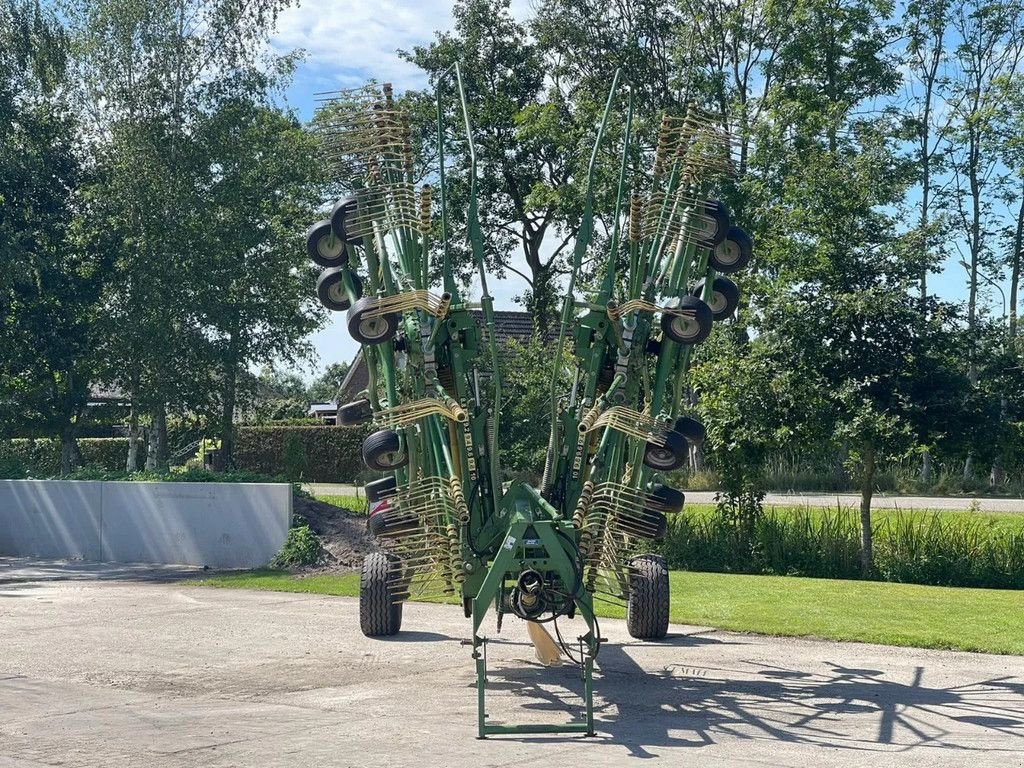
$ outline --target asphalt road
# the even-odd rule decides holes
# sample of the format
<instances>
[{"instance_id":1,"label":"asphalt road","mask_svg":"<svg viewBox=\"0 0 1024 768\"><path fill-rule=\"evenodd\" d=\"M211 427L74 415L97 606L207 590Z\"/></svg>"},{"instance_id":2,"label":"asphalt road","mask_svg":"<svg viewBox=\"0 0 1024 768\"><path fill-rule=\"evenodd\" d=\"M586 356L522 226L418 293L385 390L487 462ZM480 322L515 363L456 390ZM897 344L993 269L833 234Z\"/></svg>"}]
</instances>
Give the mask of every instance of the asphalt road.
<instances>
[{"instance_id":1,"label":"asphalt road","mask_svg":"<svg viewBox=\"0 0 1024 768\"><path fill-rule=\"evenodd\" d=\"M978 510L976 511L1024 513L1024 499L1017 498L903 496L874 495L872 503L872 509ZM764 502L766 506L791 506L834 507L838 505L859 508L860 496L853 494L791 494L771 493L766 495ZM362 488L341 484L306 484L306 489L317 495L362 495ZM715 492L685 491L687 502L693 504L711 504L715 502Z\"/></svg>"},{"instance_id":2,"label":"asphalt road","mask_svg":"<svg viewBox=\"0 0 1024 768\"><path fill-rule=\"evenodd\" d=\"M598 737L475 738L473 668L468 649L459 645L468 625L454 606L406 605L404 632L392 640L369 640L359 633L355 599L212 589L150 580L145 570L132 570L101 581L102 568L63 581L60 565L0 561L0 768L63 766L345 767L622 766L657 758L666 766L926 767L1024 766L1024 658L755 637L677 625L664 643L630 641L621 622L605 620L596 687ZM578 705L579 680L572 667L544 668L534 663L521 623L508 620L499 642L491 643L491 711L494 721L564 721Z\"/></svg>"}]
</instances>

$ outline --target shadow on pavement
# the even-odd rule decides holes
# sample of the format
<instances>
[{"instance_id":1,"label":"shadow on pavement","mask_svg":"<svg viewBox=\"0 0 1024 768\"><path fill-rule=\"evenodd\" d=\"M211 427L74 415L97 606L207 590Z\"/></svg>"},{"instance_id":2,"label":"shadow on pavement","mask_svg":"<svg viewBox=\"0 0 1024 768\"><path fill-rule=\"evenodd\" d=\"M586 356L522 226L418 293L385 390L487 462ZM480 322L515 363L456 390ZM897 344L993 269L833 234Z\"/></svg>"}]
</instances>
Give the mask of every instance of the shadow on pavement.
<instances>
[{"instance_id":1,"label":"shadow on pavement","mask_svg":"<svg viewBox=\"0 0 1024 768\"><path fill-rule=\"evenodd\" d=\"M920 665L903 681L881 670L850 668L829 660L822 663L827 671L815 673L752 661L721 668L670 663L655 671L646 671L632 658L631 649L645 647L648 666L659 661L657 647L684 648L698 644L723 641L698 635L678 636L660 643L603 644L597 663L601 671L595 678L595 725L602 742L622 745L631 757L656 758L661 748L703 747L722 739L771 740L839 749L901 751L924 746L964 751L965 765L970 751L1017 752L1024 748L1024 681L1010 675L947 688L924 684L926 668ZM581 716L582 690L577 667L562 667L555 679L549 667L497 665L487 690L514 694L517 707L575 718ZM552 737L530 737L522 741L543 741Z\"/></svg>"}]
</instances>

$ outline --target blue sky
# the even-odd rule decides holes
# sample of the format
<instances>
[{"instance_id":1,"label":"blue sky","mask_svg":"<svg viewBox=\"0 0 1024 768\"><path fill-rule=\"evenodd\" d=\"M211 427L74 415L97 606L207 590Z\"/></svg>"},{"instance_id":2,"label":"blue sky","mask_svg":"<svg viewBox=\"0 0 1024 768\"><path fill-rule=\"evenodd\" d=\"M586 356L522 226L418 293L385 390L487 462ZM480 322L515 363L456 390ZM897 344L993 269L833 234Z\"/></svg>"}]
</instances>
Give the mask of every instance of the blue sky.
<instances>
[{"instance_id":1,"label":"blue sky","mask_svg":"<svg viewBox=\"0 0 1024 768\"><path fill-rule=\"evenodd\" d=\"M306 0L300 6L287 9L281 16L273 44L280 52L303 48L306 55L286 96L288 105L307 121L312 116L316 103L316 93L358 86L370 79L393 83L398 91L425 87L425 78L419 70L401 59L397 52L431 42L436 30L449 30L452 21L450 0L376 0L370 3L351 0ZM344 313L332 313L330 323L311 338L319 356L313 368L297 372L308 378L333 362L352 360L358 348L344 328ZM945 299L963 299L966 295L965 272L957 262L960 256L952 256L941 273L931 278L931 289ZM490 280L489 285L498 309L515 309L512 299L523 287L522 279L511 277L504 281ZM524 19L530 15L529 0L514 0L512 9L517 18ZM981 287L1001 313L1003 300L984 282Z\"/></svg>"}]
</instances>

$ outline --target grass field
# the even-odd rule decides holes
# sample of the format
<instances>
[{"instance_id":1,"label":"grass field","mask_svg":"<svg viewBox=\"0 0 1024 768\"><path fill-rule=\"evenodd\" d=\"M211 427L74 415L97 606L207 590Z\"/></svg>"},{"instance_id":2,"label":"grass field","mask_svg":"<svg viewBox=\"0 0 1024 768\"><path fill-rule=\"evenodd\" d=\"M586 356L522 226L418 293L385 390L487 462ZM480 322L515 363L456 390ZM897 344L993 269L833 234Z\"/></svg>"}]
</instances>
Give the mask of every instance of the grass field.
<instances>
[{"instance_id":1,"label":"grass field","mask_svg":"<svg viewBox=\"0 0 1024 768\"><path fill-rule=\"evenodd\" d=\"M1024 655L1024 591L935 587L875 582L706 573L672 572L671 621L767 635L818 637L828 639L919 647ZM351 596L358 596L358 574L301 576L277 571L259 571L215 576L198 583L211 586ZM623 618L623 608L599 602L599 615Z\"/></svg>"}]
</instances>

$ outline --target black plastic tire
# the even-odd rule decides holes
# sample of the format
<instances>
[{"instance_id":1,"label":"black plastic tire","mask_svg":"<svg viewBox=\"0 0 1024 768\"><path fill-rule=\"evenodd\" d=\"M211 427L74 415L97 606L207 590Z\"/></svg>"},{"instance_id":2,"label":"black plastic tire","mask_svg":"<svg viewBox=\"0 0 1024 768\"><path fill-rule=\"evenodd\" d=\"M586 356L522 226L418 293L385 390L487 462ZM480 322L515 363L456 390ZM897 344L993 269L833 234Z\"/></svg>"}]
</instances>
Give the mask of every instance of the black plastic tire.
<instances>
[{"instance_id":1,"label":"black plastic tire","mask_svg":"<svg viewBox=\"0 0 1024 768\"><path fill-rule=\"evenodd\" d=\"M364 490L368 503L375 503L391 496L396 492L397 486L397 482L395 476L391 476L371 482L365 485Z\"/></svg>"},{"instance_id":2,"label":"black plastic tire","mask_svg":"<svg viewBox=\"0 0 1024 768\"><path fill-rule=\"evenodd\" d=\"M373 414L372 408L368 399L361 399L356 401L344 404L339 407L337 413L337 424L341 426L353 426L363 424L372 420Z\"/></svg>"},{"instance_id":3,"label":"black plastic tire","mask_svg":"<svg viewBox=\"0 0 1024 768\"><path fill-rule=\"evenodd\" d=\"M698 235L698 242L703 246L713 248L726 239L730 225L730 214L725 204L715 200L708 200L704 202L703 218L702 223L706 229Z\"/></svg>"},{"instance_id":4,"label":"black plastic tire","mask_svg":"<svg viewBox=\"0 0 1024 768\"><path fill-rule=\"evenodd\" d=\"M346 219L356 211L357 199L353 197L346 197L338 201L333 208L329 220L332 230L339 239L351 245L363 245L362 235L349 232L351 228L346 225Z\"/></svg>"},{"instance_id":5,"label":"black plastic tire","mask_svg":"<svg viewBox=\"0 0 1024 768\"><path fill-rule=\"evenodd\" d=\"M686 440L683 435L671 429L666 435L666 441L664 446L659 446L653 443L646 443L644 454L643 463L652 469L663 472L671 471L679 468L687 462L689 448Z\"/></svg>"},{"instance_id":6,"label":"black plastic tire","mask_svg":"<svg viewBox=\"0 0 1024 768\"><path fill-rule=\"evenodd\" d=\"M312 261L319 266L328 267L340 266L346 262L348 257L344 242L333 233L329 220L322 220L312 225L306 232L307 253Z\"/></svg>"},{"instance_id":7,"label":"black plastic tire","mask_svg":"<svg viewBox=\"0 0 1024 768\"><path fill-rule=\"evenodd\" d=\"M680 434L691 444L695 446L702 445L706 438L706 429L702 423L693 418L684 416L677 419L673 427L674 431Z\"/></svg>"},{"instance_id":8,"label":"black plastic tire","mask_svg":"<svg viewBox=\"0 0 1024 768\"><path fill-rule=\"evenodd\" d=\"M346 272L352 284L353 291L357 300L362 296L362 282L358 275L345 267L335 267L323 271L317 281L317 295L324 307L332 311L344 311L349 309L352 305L345 283Z\"/></svg>"},{"instance_id":9,"label":"black plastic tire","mask_svg":"<svg viewBox=\"0 0 1024 768\"><path fill-rule=\"evenodd\" d=\"M662 314L661 325L665 336L678 343L686 345L695 345L705 340L711 332L714 318L710 307L700 299L694 296L687 295L680 298L674 308L691 311L692 316L683 316L667 313Z\"/></svg>"},{"instance_id":10,"label":"black plastic tire","mask_svg":"<svg viewBox=\"0 0 1024 768\"><path fill-rule=\"evenodd\" d=\"M397 580L391 570L396 560L381 553L374 553L365 557L361 571L359 600L360 628L365 636L370 637L393 636L400 631L402 620L402 603L395 600Z\"/></svg>"},{"instance_id":11,"label":"black plastic tire","mask_svg":"<svg viewBox=\"0 0 1024 768\"><path fill-rule=\"evenodd\" d=\"M753 241L747 232L738 226L730 226L726 239L712 250L709 257L709 263L715 270L724 274L730 274L740 271L749 264L753 253Z\"/></svg>"},{"instance_id":12,"label":"black plastic tire","mask_svg":"<svg viewBox=\"0 0 1024 768\"><path fill-rule=\"evenodd\" d=\"M408 463L408 456L402 449L400 436L394 430L380 430L369 435L364 441L362 447L362 455L364 462L369 469L380 471L389 471L404 466Z\"/></svg>"},{"instance_id":13,"label":"black plastic tire","mask_svg":"<svg viewBox=\"0 0 1024 768\"><path fill-rule=\"evenodd\" d=\"M734 282L725 277L716 276L712 283L711 295L706 303L707 303L712 311L714 321L720 321L730 318L735 312L738 306L740 295L739 289ZM693 295L699 297L703 297L707 280L701 280L694 288Z\"/></svg>"},{"instance_id":14,"label":"black plastic tire","mask_svg":"<svg viewBox=\"0 0 1024 768\"><path fill-rule=\"evenodd\" d=\"M399 322L399 315L393 314L364 318L364 314L376 309L377 301L369 297L361 299L354 304L349 311L347 325L351 336L359 343L371 346L381 344L396 336Z\"/></svg>"},{"instance_id":15,"label":"black plastic tire","mask_svg":"<svg viewBox=\"0 0 1024 768\"><path fill-rule=\"evenodd\" d=\"M649 509L669 513L676 513L682 510L685 503L685 496L683 492L670 486L662 484L655 484L648 495L648 499Z\"/></svg>"},{"instance_id":16,"label":"black plastic tire","mask_svg":"<svg viewBox=\"0 0 1024 768\"><path fill-rule=\"evenodd\" d=\"M629 564L629 591L626 614L628 631L631 636L638 639L663 639L668 632L670 591L668 570L663 557L651 553L634 557Z\"/></svg>"},{"instance_id":17,"label":"black plastic tire","mask_svg":"<svg viewBox=\"0 0 1024 768\"><path fill-rule=\"evenodd\" d=\"M644 508L632 514L622 516L618 521L617 528L620 532L640 538L659 540L664 538L667 531L667 519L664 512L657 510Z\"/></svg>"}]
</instances>

